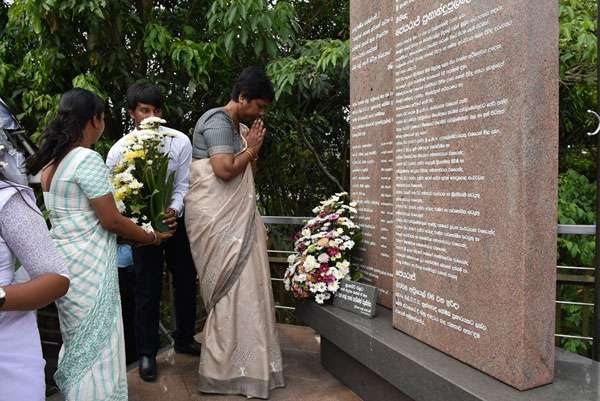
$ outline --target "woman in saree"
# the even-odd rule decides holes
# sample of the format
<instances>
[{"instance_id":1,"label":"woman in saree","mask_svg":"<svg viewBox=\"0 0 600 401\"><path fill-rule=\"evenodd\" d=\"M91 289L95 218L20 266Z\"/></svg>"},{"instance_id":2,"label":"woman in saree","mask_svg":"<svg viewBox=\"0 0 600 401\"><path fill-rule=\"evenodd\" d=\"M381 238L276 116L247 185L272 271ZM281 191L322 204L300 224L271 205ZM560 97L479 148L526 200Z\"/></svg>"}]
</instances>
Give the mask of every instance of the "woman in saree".
<instances>
[{"instance_id":1,"label":"woman in saree","mask_svg":"<svg viewBox=\"0 0 600 401\"><path fill-rule=\"evenodd\" d=\"M141 245L157 244L172 233L148 233L119 213L112 192L108 170L99 154L90 149L104 131L104 103L98 96L84 89L73 89L62 95L57 116L45 130L39 151L28 160L28 170L32 175L41 171L41 182L45 203L52 226L51 235L57 247L66 260L71 279L70 288L66 295L57 302L63 345L54 379L67 401L128 400L123 330L121 314L117 270L117 235Z\"/></svg>"},{"instance_id":2,"label":"woman in saree","mask_svg":"<svg viewBox=\"0 0 600 401\"><path fill-rule=\"evenodd\" d=\"M190 188L185 200L185 221L195 264L199 278L201 296L208 314L202 337L202 350L199 369L199 391L207 393L238 394L250 397L268 399L272 389L284 386L281 354L275 324L274 306L266 246L266 231L256 206L253 170L266 132L261 118L274 96L272 84L262 69L248 66L239 76L226 106L213 109L201 116L195 127L193 141L193 159L190 172ZM253 121L250 130L240 123Z\"/></svg>"}]
</instances>

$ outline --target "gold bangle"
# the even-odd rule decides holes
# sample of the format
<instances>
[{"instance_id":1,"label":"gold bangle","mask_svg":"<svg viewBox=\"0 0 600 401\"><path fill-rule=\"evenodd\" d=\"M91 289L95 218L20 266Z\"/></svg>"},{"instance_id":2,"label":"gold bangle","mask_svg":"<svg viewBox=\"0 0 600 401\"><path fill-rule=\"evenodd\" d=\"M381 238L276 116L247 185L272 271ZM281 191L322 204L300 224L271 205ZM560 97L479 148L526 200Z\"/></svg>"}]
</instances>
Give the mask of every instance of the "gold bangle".
<instances>
[{"instance_id":1,"label":"gold bangle","mask_svg":"<svg viewBox=\"0 0 600 401\"><path fill-rule=\"evenodd\" d=\"M248 148L245 149L245 150L250 156L250 161L256 161L258 159L257 155L252 149Z\"/></svg>"}]
</instances>

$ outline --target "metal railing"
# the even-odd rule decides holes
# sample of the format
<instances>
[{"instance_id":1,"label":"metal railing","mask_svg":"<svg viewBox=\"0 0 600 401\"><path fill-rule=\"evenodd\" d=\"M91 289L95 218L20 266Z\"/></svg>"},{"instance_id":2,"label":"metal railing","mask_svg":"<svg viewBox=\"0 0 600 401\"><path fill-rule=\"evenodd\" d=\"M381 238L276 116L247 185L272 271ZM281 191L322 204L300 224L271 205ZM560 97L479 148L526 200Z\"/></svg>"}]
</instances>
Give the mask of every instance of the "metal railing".
<instances>
[{"instance_id":1,"label":"metal railing","mask_svg":"<svg viewBox=\"0 0 600 401\"><path fill-rule=\"evenodd\" d=\"M598 350L597 349L600 344L600 337L597 328L599 327L598 316L595 310L599 294L595 294L595 303L564 300L556 300L556 305L567 305L591 308L594 313L593 321L593 336L566 334L555 333L556 338L574 339L591 342L594 350ZM557 276L557 284L569 284L595 288L597 277L588 275L568 275L559 273ZM556 232L560 235L596 235L596 225L565 225L559 224ZM558 271L575 272L595 272L596 268L592 267L570 266L562 266L557 266ZM594 351L596 357L598 352Z\"/></svg>"},{"instance_id":2,"label":"metal railing","mask_svg":"<svg viewBox=\"0 0 600 401\"><path fill-rule=\"evenodd\" d=\"M562 235L596 235L596 225L567 225L559 224L557 227L557 234ZM268 225L301 225L311 217L264 216L263 216L263 222ZM577 276L569 276L569 279L559 274L557 277L557 284L571 284L594 287L595 283L595 278L588 276L581 275ZM598 334L594 333L594 337L581 335L563 334L556 333L554 337L558 338L575 339L592 342L595 348L599 343ZM595 303L583 302L556 299L556 305L567 305L584 307L589 308L595 308ZM557 269L568 271L580 271L591 272L597 269L590 267L568 266L557 266ZM292 254L293 252L289 250L268 250L269 255L282 254ZM276 305L276 309L287 310L294 310L294 307L281 305ZM272 281L282 282L283 280L275 277L271 277ZM594 327L598 326L597 322L594 322Z\"/></svg>"}]
</instances>

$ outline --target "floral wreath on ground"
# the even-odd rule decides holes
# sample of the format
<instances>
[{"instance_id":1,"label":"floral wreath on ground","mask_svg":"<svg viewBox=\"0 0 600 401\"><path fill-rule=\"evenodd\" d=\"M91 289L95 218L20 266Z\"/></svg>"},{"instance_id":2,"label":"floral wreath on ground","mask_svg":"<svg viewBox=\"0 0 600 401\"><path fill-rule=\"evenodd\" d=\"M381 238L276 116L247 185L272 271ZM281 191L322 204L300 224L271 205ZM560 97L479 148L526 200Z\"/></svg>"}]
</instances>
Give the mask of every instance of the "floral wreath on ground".
<instances>
[{"instance_id":1,"label":"floral wreath on ground","mask_svg":"<svg viewBox=\"0 0 600 401\"><path fill-rule=\"evenodd\" d=\"M295 253L288 257L289 266L284 276L285 290L292 292L294 297L304 299L313 297L317 303L322 304L338 291L341 279L351 279L358 280L359 273L353 268L350 262L351 251L359 244L362 238L360 227L353 221L357 211L355 202L350 202L348 192L336 193L336 194L312 210L317 215L307 222L296 235L294 246Z\"/></svg>"}]
</instances>

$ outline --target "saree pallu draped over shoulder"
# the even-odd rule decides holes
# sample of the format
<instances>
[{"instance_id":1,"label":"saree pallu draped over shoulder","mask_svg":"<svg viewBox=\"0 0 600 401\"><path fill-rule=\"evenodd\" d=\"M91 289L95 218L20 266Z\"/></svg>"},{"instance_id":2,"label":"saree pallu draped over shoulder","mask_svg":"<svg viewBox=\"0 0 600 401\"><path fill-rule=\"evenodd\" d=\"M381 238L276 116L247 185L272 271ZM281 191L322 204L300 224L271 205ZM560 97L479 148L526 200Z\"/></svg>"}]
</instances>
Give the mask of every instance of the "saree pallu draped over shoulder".
<instances>
[{"instance_id":1,"label":"saree pallu draped over shoulder","mask_svg":"<svg viewBox=\"0 0 600 401\"><path fill-rule=\"evenodd\" d=\"M252 170L249 165L244 173L226 183L214 175L209 159L199 159L192 162L190 173L190 190L185 199L185 221L195 264L198 271L201 293L208 315L203 334L203 343L199 369L200 382L199 390L206 393L239 394L251 397L267 399L271 389L284 386L281 353L275 325L275 315L266 245L266 231L256 207L256 200Z\"/></svg>"}]
</instances>

